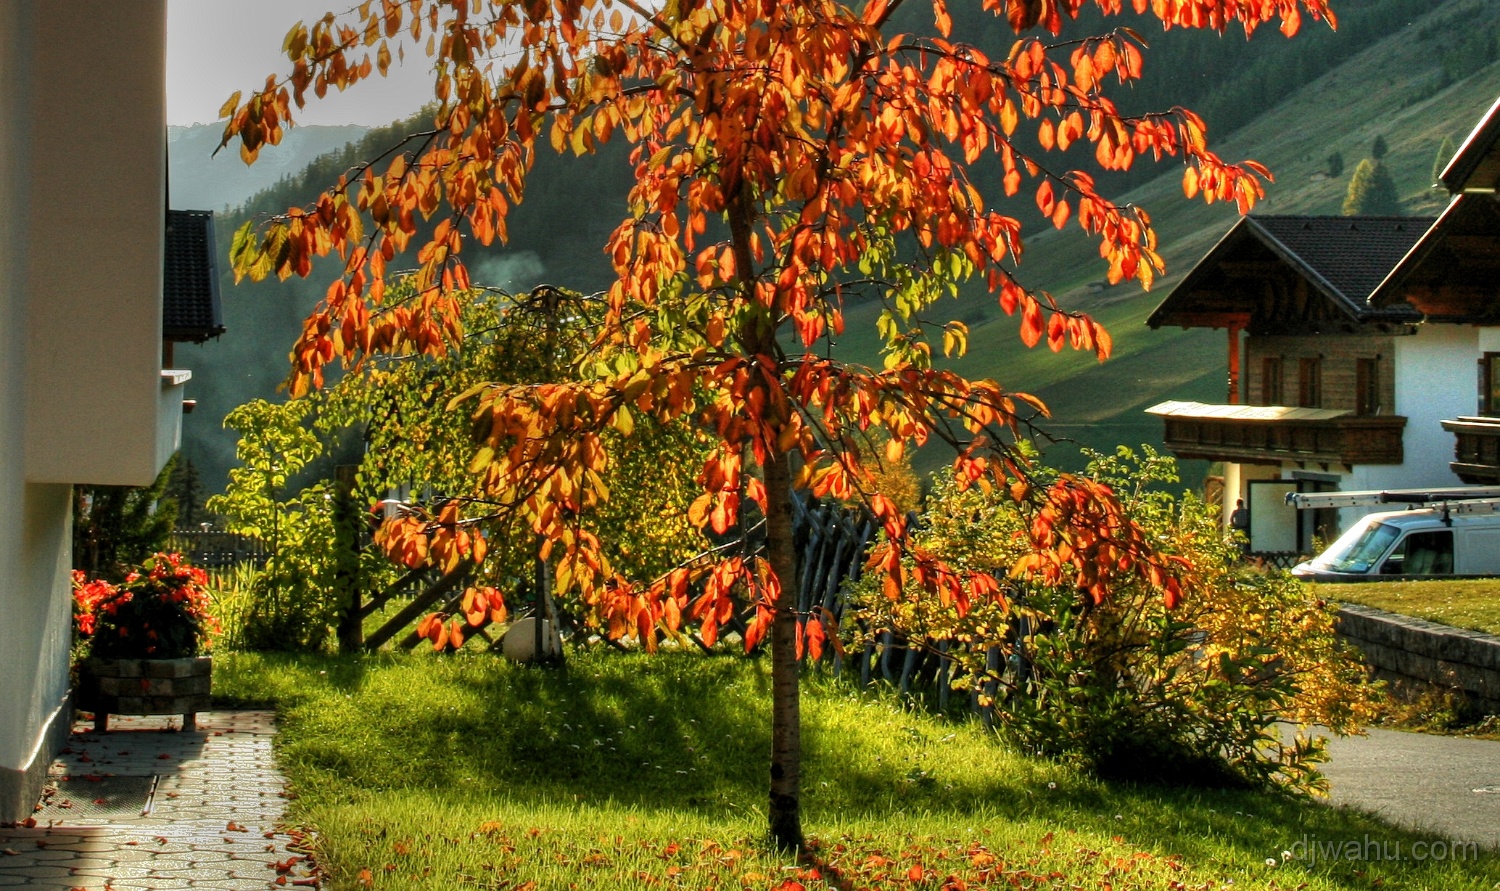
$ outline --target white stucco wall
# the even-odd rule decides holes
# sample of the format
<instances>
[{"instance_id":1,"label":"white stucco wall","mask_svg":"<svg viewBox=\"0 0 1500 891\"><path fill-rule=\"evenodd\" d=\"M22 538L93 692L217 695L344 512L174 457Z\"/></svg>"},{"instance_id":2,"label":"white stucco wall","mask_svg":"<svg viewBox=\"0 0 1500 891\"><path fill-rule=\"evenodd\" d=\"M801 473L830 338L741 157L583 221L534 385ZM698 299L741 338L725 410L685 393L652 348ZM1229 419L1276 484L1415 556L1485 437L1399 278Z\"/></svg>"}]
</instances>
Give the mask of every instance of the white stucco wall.
<instances>
[{"instance_id":1,"label":"white stucco wall","mask_svg":"<svg viewBox=\"0 0 1500 891\"><path fill-rule=\"evenodd\" d=\"M37 758L51 758L42 748L48 729L68 719L59 713L66 703L71 632L71 486L51 484L27 484L21 493L20 524L13 524L16 533L6 535L6 559L0 585L0 687L0 767L20 774L38 768Z\"/></svg>"},{"instance_id":2,"label":"white stucco wall","mask_svg":"<svg viewBox=\"0 0 1500 891\"><path fill-rule=\"evenodd\" d=\"M1476 361L1483 352L1500 352L1500 327L1485 327L1477 329L1477 352L1475 357ZM1477 409L1477 395L1476 400L1464 414L1473 415ZM1477 391L1477 370L1476 370L1475 386Z\"/></svg>"},{"instance_id":3,"label":"white stucco wall","mask_svg":"<svg viewBox=\"0 0 1500 891\"><path fill-rule=\"evenodd\" d=\"M0 821L29 815L57 738L65 732L71 616L70 572L72 483L149 484L160 466L159 409L165 401L160 366L163 213L165 0L0 0L0 217L0 518L0 657Z\"/></svg>"},{"instance_id":4,"label":"white stucco wall","mask_svg":"<svg viewBox=\"0 0 1500 891\"><path fill-rule=\"evenodd\" d=\"M1398 468L1358 468L1363 475L1351 480L1351 488L1409 488L1463 485L1448 467L1454 456L1454 434L1442 429L1440 421L1476 413L1476 362L1480 353L1478 327L1430 323L1422 325L1417 335L1395 338L1395 412L1409 418L1404 437L1404 463Z\"/></svg>"},{"instance_id":5,"label":"white stucco wall","mask_svg":"<svg viewBox=\"0 0 1500 891\"><path fill-rule=\"evenodd\" d=\"M161 1L33 0L20 4L32 86L15 111L29 119L30 149L13 157L28 178L32 199L21 209L7 204L7 214L24 222L27 234L27 476L33 482L143 485L151 483L157 469L157 415L161 392L160 353L165 197L165 12Z\"/></svg>"},{"instance_id":6,"label":"white stucco wall","mask_svg":"<svg viewBox=\"0 0 1500 891\"><path fill-rule=\"evenodd\" d=\"M1500 328L1478 328L1471 326L1429 323L1422 326L1416 335L1394 338L1394 413L1408 418L1403 440L1404 461L1402 465L1359 465L1349 469L1337 466L1309 468L1325 476L1338 491L1349 491L1458 486L1464 485L1448 468L1454 454L1454 436L1441 428L1440 421L1476 413L1476 361L1484 351L1500 351ZM1291 478L1299 468L1290 462L1281 468L1226 465L1226 521L1235 497L1243 497L1248 479ZM1341 509L1339 515L1341 529L1346 529L1366 514L1390 509L1384 505Z\"/></svg>"}]
</instances>

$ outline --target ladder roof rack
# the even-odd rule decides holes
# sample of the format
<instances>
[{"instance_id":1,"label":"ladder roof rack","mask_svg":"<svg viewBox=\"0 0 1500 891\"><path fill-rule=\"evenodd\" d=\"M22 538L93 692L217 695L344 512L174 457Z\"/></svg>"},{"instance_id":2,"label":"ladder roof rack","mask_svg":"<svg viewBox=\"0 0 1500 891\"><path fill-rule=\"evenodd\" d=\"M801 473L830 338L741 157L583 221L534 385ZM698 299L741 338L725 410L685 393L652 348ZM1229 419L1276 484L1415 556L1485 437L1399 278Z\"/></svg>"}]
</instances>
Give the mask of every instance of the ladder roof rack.
<instances>
[{"instance_id":1,"label":"ladder roof rack","mask_svg":"<svg viewBox=\"0 0 1500 891\"><path fill-rule=\"evenodd\" d=\"M1500 500L1500 487L1455 487L1447 488L1374 490L1320 493L1288 493L1285 502L1297 509L1319 509L1384 505L1437 506L1468 502L1481 503ZM1486 503L1482 511L1487 512L1495 509Z\"/></svg>"}]
</instances>

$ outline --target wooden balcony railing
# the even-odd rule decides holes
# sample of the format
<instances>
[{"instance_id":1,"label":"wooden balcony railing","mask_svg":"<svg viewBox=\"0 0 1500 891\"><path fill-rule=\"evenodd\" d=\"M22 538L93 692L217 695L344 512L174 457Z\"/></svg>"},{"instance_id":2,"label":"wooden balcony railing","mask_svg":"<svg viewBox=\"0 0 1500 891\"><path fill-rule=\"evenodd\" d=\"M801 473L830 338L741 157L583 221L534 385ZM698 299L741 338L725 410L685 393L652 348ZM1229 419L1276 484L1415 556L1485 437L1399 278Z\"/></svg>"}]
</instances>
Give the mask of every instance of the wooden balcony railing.
<instances>
[{"instance_id":1,"label":"wooden balcony railing","mask_svg":"<svg viewBox=\"0 0 1500 891\"><path fill-rule=\"evenodd\" d=\"M1455 460L1450 463L1450 468L1465 484L1490 485L1500 484L1500 418L1490 417L1461 417L1454 420L1445 420L1441 422L1444 429L1455 434Z\"/></svg>"},{"instance_id":2,"label":"wooden balcony railing","mask_svg":"<svg viewBox=\"0 0 1500 891\"><path fill-rule=\"evenodd\" d=\"M1358 416L1349 411L1276 406L1212 405L1188 402L1164 402L1146 410L1164 418L1165 426L1164 445L1178 457L1245 463L1277 464L1290 461L1330 465L1401 464L1403 460L1403 432L1407 419L1402 416Z\"/></svg>"}]
</instances>

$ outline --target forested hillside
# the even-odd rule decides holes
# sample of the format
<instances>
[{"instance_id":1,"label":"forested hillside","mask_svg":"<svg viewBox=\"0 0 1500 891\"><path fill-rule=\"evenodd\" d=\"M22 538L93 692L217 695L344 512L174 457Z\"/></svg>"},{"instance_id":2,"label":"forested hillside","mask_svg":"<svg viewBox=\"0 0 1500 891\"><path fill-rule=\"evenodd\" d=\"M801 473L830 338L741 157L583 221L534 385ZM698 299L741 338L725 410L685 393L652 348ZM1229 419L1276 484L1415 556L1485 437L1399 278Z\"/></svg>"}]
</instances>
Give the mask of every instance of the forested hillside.
<instances>
[{"instance_id":1,"label":"forested hillside","mask_svg":"<svg viewBox=\"0 0 1500 891\"><path fill-rule=\"evenodd\" d=\"M294 129L274 151L265 153L256 165L247 168L233 150L212 155L221 140L222 124L198 124L191 126L169 126L168 131L170 198L173 208L225 211L238 207L254 194L265 191L277 182L296 175L316 159L361 137L369 128L359 125L302 127Z\"/></svg>"},{"instance_id":2,"label":"forested hillside","mask_svg":"<svg viewBox=\"0 0 1500 891\"><path fill-rule=\"evenodd\" d=\"M1253 158L1269 165L1278 178L1259 211L1338 214L1350 174L1380 135L1390 148L1384 164L1393 172L1407 213L1432 213L1441 199L1429 189L1435 159L1445 136L1458 142L1500 92L1500 29L1487 0L1349 0L1339 5L1340 31L1309 24L1294 41L1266 28L1253 39L1188 32L1149 33L1146 77L1129 99L1141 109L1183 105L1203 113L1219 153L1229 159ZM1116 357L1101 367L1087 356L1024 349L1014 326L983 293L966 293L949 314L971 324L970 356L960 361L967 376L985 376L1040 394L1054 410L1047 430L1100 448L1119 443L1160 442L1160 423L1140 410L1163 398L1223 400L1225 352L1222 332L1147 331L1142 321L1176 281L1236 219L1233 206L1206 206L1181 200L1179 167L1170 160L1158 166L1140 161L1130 175L1140 185L1129 197L1150 209L1161 236L1169 275L1148 295L1129 285L1108 289L1095 248L1082 238L1034 227L1020 271L1023 282L1052 291L1063 305L1090 310L1111 327ZM511 217L509 246L468 259L477 282L516 290L547 281L587 291L605 288L610 271L600 248L621 214L631 174L622 152L609 146L597 156L564 160L543 151L524 203ZM227 410L253 397L271 395L287 371L287 353L303 316L327 288L328 278L234 285L226 271L224 287L227 333L219 342L178 350L178 361L196 372L190 388L200 407L185 424L185 450L210 488L218 488L233 457L234 441L219 425ZM246 219L309 202L318 187L425 125L421 118L374 131L260 193L218 220L220 251L227 254L231 234ZM871 309L854 308L837 349L851 360L876 362ZM1003 54L1013 38L1003 25L954 9L958 35L969 17L975 41L991 53ZM286 144L265 150L256 166L272 162ZM174 195L181 156L173 146ZM1035 213L1024 200L1005 212ZM920 460L929 467L940 459L935 453Z\"/></svg>"}]
</instances>

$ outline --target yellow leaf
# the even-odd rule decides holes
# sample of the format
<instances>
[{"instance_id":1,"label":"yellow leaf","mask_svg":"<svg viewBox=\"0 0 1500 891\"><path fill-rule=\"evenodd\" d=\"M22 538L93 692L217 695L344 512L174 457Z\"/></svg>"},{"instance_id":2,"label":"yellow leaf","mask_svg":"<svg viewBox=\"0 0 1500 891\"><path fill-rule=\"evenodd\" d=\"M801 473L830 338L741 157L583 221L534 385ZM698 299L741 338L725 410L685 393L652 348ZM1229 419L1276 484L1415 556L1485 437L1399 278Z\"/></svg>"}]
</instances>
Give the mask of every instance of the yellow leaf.
<instances>
[{"instance_id":1,"label":"yellow leaf","mask_svg":"<svg viewBox=\"0 0 1500 891\"><path fill-rule=\"evenodd\" d=\"M633 433L635 428L632 414L627 407L622 406L615 414L613 421L613 425L624 437L630 437Z\"/></svg>"}]
</instances>

